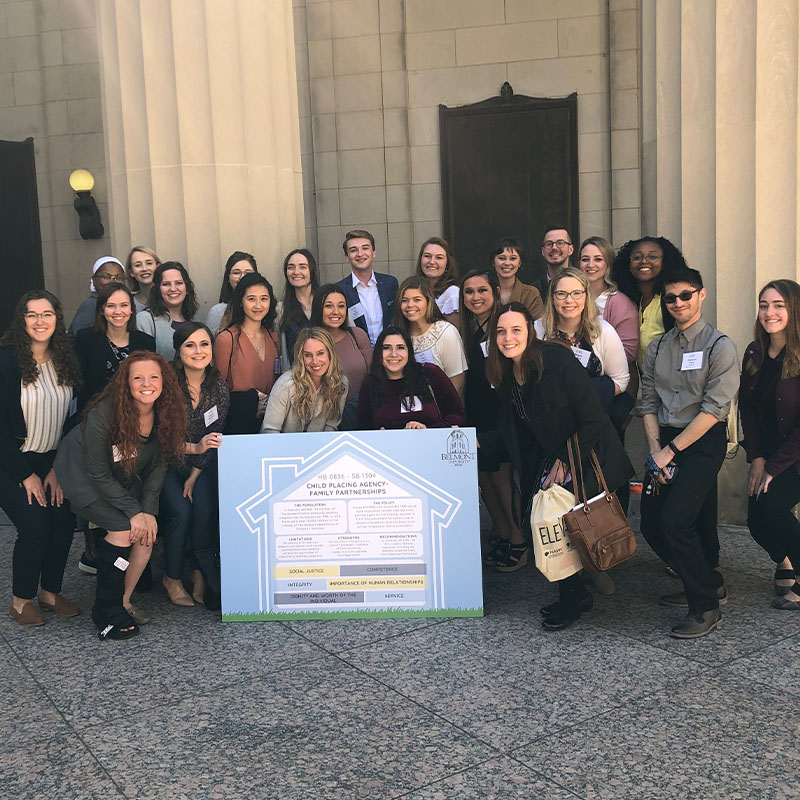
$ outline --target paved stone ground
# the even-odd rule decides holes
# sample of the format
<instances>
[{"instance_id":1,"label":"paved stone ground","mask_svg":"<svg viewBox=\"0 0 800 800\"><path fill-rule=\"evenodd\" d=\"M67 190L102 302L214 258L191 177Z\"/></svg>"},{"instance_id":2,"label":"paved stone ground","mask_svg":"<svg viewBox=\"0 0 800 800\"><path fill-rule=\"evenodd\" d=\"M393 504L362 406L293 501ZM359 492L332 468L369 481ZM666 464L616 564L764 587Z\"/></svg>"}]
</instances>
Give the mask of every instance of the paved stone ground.
<instances>
[{"instance_id":1,"label":"paved stone ground","mask_svg":"<svg viewBox=\"0 0 800 800\"><path fill-rule=\"evenodd\" d=\"M743 528L722 528L723 569L731 592L721 630L693 643L670 639L666 632L681 613L657 606L657 595L677 588L644 544L635 558L615 571L616 595L597 598L594 610L565 632L547 633L540 628L538 610L554 593L532 566L510 575L485 574L485 618L462 620L392 620L227 624L203 608L181 609L170 605L159 588L139 601L155 618L134 641L118 643L97 641L88 612L69 620L50 618L42 629L22 629L3 612L0 631L0 796L21 798L279 798L408 798L412 800L487 798L659 798L797 798L800 794L800 688L796 668L800 636L800 613L771 610L771 566ZM76 570L80 549L75 541L63 592L88 610L94 581ZM13 527L0 528L0 584L10 594Z\"/></svg>"}]
</instances>

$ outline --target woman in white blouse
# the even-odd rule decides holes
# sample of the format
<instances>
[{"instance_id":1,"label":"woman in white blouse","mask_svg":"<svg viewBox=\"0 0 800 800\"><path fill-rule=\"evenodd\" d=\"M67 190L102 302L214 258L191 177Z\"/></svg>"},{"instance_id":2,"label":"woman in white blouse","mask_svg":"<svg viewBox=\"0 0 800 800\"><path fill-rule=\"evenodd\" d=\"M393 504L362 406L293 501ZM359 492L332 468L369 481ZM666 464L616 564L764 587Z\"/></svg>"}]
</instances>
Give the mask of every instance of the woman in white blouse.
<instances>
[{"instance_id":1,"label":"woman in white blouse","mask_svg":"<svg viewBox=\"0 0 800 800\"><path fill-rule=\"evenodd\" d=\"M12 569L13 597L9 615L23 626L38 626L46 622L40 611L52 612L57 616L76 616L79 608L60 595L64 570L73 536L72 515L52 465L80 376L79 367L67 337L60 301L47 290L32 290L19 300L10 326L0 342L0 504L17 530ZM38 609L32 604L38 588Z\"/></svg>"},{"instance_id":2,"label":"woman in white blouse","mask_svg":"<svg viewBox=\"0 0 800 800\"><path fill-rule=\"evenodd\" d=\"M415 274L419 277L427 278L430 282L437 306L446 320L459 328L459 274L457 264L448 244L445 240L438 237L431 237L423 243L417 258Z\"/></svg>"},{"instance_id":3,"label":"woman in white blouse","mask_svg":"<svg viewBox=\"0 0 800 800\"><path fill-rule=\"evenodd\" d=\"M420 363L432 363L441 368L450 379L459 394L463 390L465 375L468 366L461 338L455 326L445 320L437 304L429 281L425 278L413 276L403 281L399 288L395 305L395 325L410 335L416 360Z\"/></svg>"}]
</instances>

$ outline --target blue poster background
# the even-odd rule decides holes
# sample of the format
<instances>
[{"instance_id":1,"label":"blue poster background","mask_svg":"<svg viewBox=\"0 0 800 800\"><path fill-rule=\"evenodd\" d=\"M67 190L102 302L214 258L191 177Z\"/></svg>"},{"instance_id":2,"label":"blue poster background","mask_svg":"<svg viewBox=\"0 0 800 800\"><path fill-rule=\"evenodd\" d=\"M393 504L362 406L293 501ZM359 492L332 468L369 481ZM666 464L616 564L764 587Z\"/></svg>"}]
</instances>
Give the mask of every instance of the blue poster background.
<instances>
[{"instance_id":1,"label":"blue poster background","mask_svg":"<svg viewBox=\"0 0 800 800\"><path fill-rule=\"evenodd\" d=\"M445 429L226 436L219 451L220 515L223 619L227 621L345 617L474 616L483 614L475 429Z\"/></svg>"}]
</instances>

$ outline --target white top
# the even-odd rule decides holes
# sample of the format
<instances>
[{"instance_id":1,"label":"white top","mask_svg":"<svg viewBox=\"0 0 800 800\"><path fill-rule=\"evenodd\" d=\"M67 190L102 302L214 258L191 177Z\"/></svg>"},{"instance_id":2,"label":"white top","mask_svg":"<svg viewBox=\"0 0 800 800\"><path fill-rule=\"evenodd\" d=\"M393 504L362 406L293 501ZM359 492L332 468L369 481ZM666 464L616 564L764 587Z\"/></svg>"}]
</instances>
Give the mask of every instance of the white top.
<instances>
[{"instance_id":1,"label":"white top","mask_svg":"<svg viewBox=\"0 0 800 800\"><path fill-rule=\"evenodd\" d=\"M460 335L455 327L450 322L440 320L433 323L425 334L411 337L413 347L416 360L420 363L432 363L438 366L451 378L464 372L468 369L468 365Z\"/></svg>"},{"instance_id":2,"label":"white top","mask_svg":"<svg viewBox=\"0 0 800 800\"><path fill-rule=\"evenodd\" d=\"M600 319L600 334L597 340L592 344L592 349L600 361L603 375L609 376L622 393L627 388L630 378L627 358L620 338L613 326L605 320ZM537 337L541 340L545 340L545 336L543 319L534 321L534 327Z\"/></svg>"},{"instance_id":3,"label":"white top","mask_svg":"<svg viewBox=\"0 0 800 800\"><path fill-rule=\"evenodd\" d=\"M355 274L351 273L353 286L358 293L360 306L366 321L368 333L371 345L374 345L383 329L383 314L376 280L373 272L367 284L362 283ZM352 318L356 319L362 314L355 314Z\"/></svg>"},{"instance_id":4,"label":"white top","mask_svg":"<svg viewBox=\"0 0 800 800\"><path fill-rule=\"evenodd\" d=\"M443 315L447 315L459 312L459 302L460 294L458 286L454 285L447 288L436 300L437 306Z\"/></svg>"},{"instance_id":5,"label":"white top","mask_svg":"<svg viewBox=\"0 0 800 800\"><path fill-rule=\"evenodd\" d=\"M73 394L72 386L58 385L58 377L51 359L38 366L38 376L36 381L26 386L20 380L21 386L20 400L27 431L27 437L20 449L23 452L45 453L56 449L61 438L62 429L68 413Z\"/></svg>"}]
</instances>

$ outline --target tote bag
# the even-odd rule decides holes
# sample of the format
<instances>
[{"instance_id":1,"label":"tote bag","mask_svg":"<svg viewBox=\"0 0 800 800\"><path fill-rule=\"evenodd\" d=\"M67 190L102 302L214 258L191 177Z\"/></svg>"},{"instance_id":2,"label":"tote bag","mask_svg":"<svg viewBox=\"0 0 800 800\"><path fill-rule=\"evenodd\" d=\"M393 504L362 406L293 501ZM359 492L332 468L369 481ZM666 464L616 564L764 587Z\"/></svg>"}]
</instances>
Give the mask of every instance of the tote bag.
<instances>
[{"instance_id":1,"label":"tote bag","mask_svg":"<svg viewBox=\"0 0 800 800\"><path fill-rule=\"evenodd\" d=\"M530 518L536 567L551 583L568 577L578 572L582 567L580 556L570 541L562 520L563 516L572 509L576 501L573 494L561 486L555 485L548 489L539 490L533 498Z\"/></svg>"}]
</instances>

